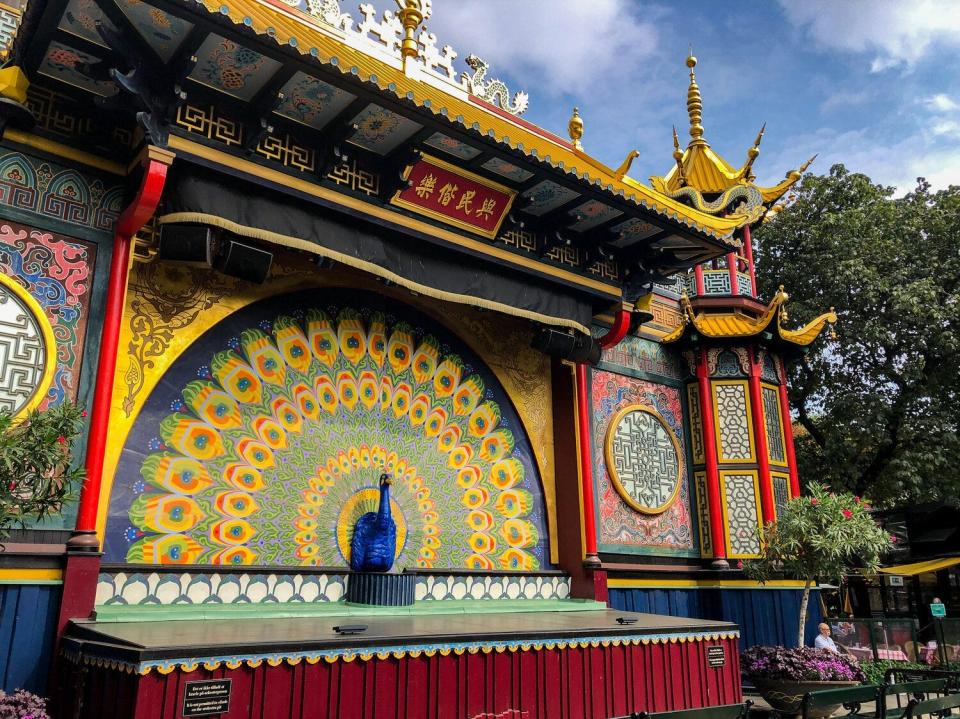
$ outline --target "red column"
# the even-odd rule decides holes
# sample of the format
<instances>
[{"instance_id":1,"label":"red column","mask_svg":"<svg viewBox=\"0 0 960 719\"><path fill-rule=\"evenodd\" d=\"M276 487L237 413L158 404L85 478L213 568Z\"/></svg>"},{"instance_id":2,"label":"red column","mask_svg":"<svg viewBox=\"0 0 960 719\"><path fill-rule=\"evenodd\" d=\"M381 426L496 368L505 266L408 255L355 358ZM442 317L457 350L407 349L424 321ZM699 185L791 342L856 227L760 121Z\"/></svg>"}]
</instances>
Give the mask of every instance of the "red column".
<instances>
[{"instance_id":1,"label":"red column","mask_svg":"<svg viewBox=\"0 0 960 719\"><path fill-rule=\"evenodd\" d=\"M697 296L705 296L705 287L702 264L695 267L695 284Z\"/></svg>"},{"instance_id":2,"label":"red column","mask_svg":"<svg viewBox=\"0 0 960 719\"><path fill-rule=\"evenodd\" d=\"M781 376L782 380L779 386L779 398L781 419L784 431L786 455L789 471L791 494L794 498L800 496L800 484L796 460L793 429L786 383L787 377L785 362L780 357Z\"/></svg>"},{"instance_id":3,"label":"red column","mask_svg":"<svg viewBox=\"0 0 960 719\"><path fill-rule=\"evenodd\" d=\"M736 252L727 253L727 263L731 290L731 294L735 296L739 294L738 263Z\"/></svg>"},{"instance_id":4,"label":"red column","mask_svg":"<svg viewBox=\"0 0 960 719\"><path fill-rule=\"evenodd\" d=\"M750 348L750 373L748 382L752 408L752 423L758 458L760 495L762 513L764 524L775 521L775 506L773 497L768 452L768 443L765 427L761 386L760 382L762 371L762 365L758 360L756 348Z\"/></svg>"},{"instance_id":5,"label":"red column","mask_svg":"<svg viewBox=\"0 0 960 719\"><path fill-rule=\"evenodd\" d=\"M713 405L711 393L706 350L701 349L698 356L697 367L697 377L705 460L707 499L710 516L711 542L714 552L713 568L729 568L726 559L725 534L720 491L721 491L718 465L715 428L713 418Z\"/></svg>"},{"instance_id":6,"label":"red column","mask_svg":"<svg viewBox=\"0 0 960 719\"><path fill-rule=\"evenodd\" d=\"M743 240L746 260L747 262L751 285L752 296L757 298L757 291L755 271L750 227L747 224L743 229Z\"/></svg>"},{"instance_id":7,"label":"red column","mask_svg":"<svg viewBox=\"0 0 960 719\"><path fill-rule=\"evenodd\" d=\"M578 418L578 432L582 504L585 547L584 564L588 566L601 566L597 551L597 546L592 474L592 439L590 435L590 422L589 415L586 365L581 363L576 366L576 395Z\"/></svg>"},{"instance_id":8,"label":"red column","mask_svg":"<svg viewBox=\"0 0 960 719\"><path fill-rule=\"evenodd\" d=\"M99 562L99 540L95 534L112 395L133 235L140 230L153 214L159 201L173 153L150 146L143 156L144 171L138 191L133 201L119 217L116 224L96 381L86 453L86 478L81 490L76 528L67 544L67 554L63 582L63 593L58 621L58 640L70 618L89 616L94 609Z\"/></svg>"}]
</instances>

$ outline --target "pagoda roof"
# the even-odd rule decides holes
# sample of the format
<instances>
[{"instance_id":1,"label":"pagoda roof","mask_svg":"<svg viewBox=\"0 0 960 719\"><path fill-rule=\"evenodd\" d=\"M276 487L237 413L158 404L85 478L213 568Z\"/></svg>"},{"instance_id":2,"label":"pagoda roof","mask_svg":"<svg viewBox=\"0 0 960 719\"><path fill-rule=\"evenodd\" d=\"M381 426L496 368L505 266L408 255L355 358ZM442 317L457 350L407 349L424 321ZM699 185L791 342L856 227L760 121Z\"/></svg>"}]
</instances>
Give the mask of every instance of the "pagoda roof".
<instances>
[{"instance_id":1,"label":"pagoda roof","mask_svg":"<svg viewBox=\"0 0 960 719\"><path fill-rule=\"evenodd\" d=\"M783 342L800 347L809 346L820 334L826 326L837 322L837 316L832 308L798 329L787 329L782 325L788 319L785 304L789 298L782 285L761 315L753 316L738 312L695 312L689 299L685 294L680 298L684 317L680 325L661 340L665 343L674 343L695 333L710 339L739 339L753 337L767 331Z\"/></svg>"},{"instance_id":2,"label":"pagoda roof","mask_svg":"<svg viewBox=\"0 0 960 719\"><path fill-rule=\"evenodd\" d=\"M652 187L666 196L687 201L690 205L704 212L722 214L743 224L751 223L765 215L771 205L786 193L813 161L815 155L798 168L787 173L784 180L770 187L763 187L754 182L753 164L760 153L759 147L765 132L765 124L759 131L742 165L734 166L713 149L705 138L702 123L702 99L694 70L698 60L691 54L687 59L690 75L687 104L690 121L689 133L691 138L686 149L681 151L679 138L674 128L674 164L665 175L650 177Z\"/></svg>"}]
</instances>

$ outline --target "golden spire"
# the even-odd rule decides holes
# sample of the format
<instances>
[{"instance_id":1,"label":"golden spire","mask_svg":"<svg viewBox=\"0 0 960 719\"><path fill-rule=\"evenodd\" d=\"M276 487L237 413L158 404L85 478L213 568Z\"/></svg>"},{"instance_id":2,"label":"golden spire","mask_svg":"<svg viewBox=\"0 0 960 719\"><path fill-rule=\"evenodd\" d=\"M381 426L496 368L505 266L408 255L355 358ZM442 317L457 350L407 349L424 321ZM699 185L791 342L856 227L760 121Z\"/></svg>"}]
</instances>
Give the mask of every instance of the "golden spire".
<instances>
[{"instance_id":1,"label":"golden spire","mask_svg":"<svg viewBox=\"0 0 960 719\"><path fill-rule=\"evenodd\" d=\"M690 122L690 128L689 132L693 142L698 144L704 142L702 139L704 129L701 123L703 106L700 91L696 81L694 69L697 63L697 58L692 55L692 47L690 54L686 60L686 64L690 69L690 83L688 91L687 106Z\"/></svg>"},{"instance_id":2,"label":"golden spire","mask_svg":"<svg viewBox=\"0 0 960 719\"><path fill-rule=\"evenodd\" d=\"M568 123L568 133L575 149L582 150L582 145L580 141L583 135L584 124L579 114L578 107L573 107L573 113Z\"/></svg>"}]
</instances>

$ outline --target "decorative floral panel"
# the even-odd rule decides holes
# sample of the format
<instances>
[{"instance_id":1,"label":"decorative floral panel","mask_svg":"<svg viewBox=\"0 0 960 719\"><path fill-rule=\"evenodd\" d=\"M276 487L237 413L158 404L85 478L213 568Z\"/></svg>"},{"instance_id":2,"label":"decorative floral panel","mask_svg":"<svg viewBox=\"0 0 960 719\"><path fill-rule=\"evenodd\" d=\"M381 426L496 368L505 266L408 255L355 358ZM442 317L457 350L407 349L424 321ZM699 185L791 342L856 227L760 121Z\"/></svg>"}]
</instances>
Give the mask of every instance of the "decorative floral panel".
<instances>
[{"instance_id":1,"label":"decorative floral panel","mask_svg":"<svg viewBox=\"0 0 960 719\"><path fill-rule=\"evenodd\" d=\"M355 99L354 95L298 71L281 89L282 99L274 111L284 117L320 130Z\"/></svg>"},{"instance_id":2,"label":"decorative floral panel","mask_svg":"<svg viewBox=\"0 0 960 719\"><path fill-rule=\"evenodd\" d=\"M484 168L502 176L507 179L517 182L524 182L535 174L514 164L499 158L492 158L480 165Z\"/></svg>"},{"instance_id":3,"label":"decorative floral panel","mask_svg":"<svg viewBox=\"0 0 960 719\"><path fill-rule=\"evenodd\" d=\"M435 133L424 141L425 144L462 160L470 160L480 154L480 150L441 133Z\"/></svg>"},{"instance_id":4,"label":"decorative floral panel","mask_svg":"<svg viewBox=\"0 0 960 719\"><path fill-rule=\"evenodd\" d=\"M576 198L578 193L551 181L544 180L522 194L529 199L529 203L523 208L525 212L537 216L542 215Z\"/></svg>"},{"instance_id":5,"label":"decorative floral panel","mask_svg":"<svg viewBox=\"0 0 960 719\"><path fill-rule=\"evenodd\" d=\"M106 560L143 564L250 564L280 566L347 566L354 522L379 504L378 476L385 471L394 475L390 507L397 526L396 566L528 571L549 565L545 508L536 463L519 419L495 376L447 330L403 306L371 293L320 290L266 299L239 310L209 329L172 364L144 405L126 440L111 496L105 546Z\"/></svg>"},{"instance_id":6,"label":"decorative floral panel","mask_svg":"<svg viewBox=\"0 0 960 719\"><path fill-rule=\"evenodd\" d=\"M774 356L767 352L764 352L762 366L762 379L765 381L778 386L780 382L775 363Z\"/></svg>"},{"instance_id":7,"label":"decorative floral panel","mask_svg":"<svg viewBox=\"0 0 960 719\"><path fill-rule=\"evenodd\" d=\"M116 0L117 4L137 30L164 61L169 61L193 27L192 23L178 18L140 0Z\"/></svg>"},{"instance_id":8,"label":"decorative floral panel","mask_svg":"<svg viewBox=\"0 0 960 719\"><path fill-rule=\"evenodd\" d=\"M661 231L660 227L644 221L634 218L614 226L610 230L620 236L611 243L619 247L627 247L654 235Z\"/></svg>"},{"instance_id":9,"label":"decorative floral panel","mask_svg":"<svg viewBox=\"0 0 960 719\"><path fill-rule=\"evenodd\" d=\"M96 29L96 24L101 23L110 29L115 30L114 25L108 20L94 0L70 0L65 10L58 26L59 29L106 48L108 47Z\"/></svg>"},{"instance_id":10,"label":"decorative floral panel","mask_svg":"<svg viewBox=\"0 0 960 719\"><path fill-rule=\"evenodd\" d=\"M718 458L720 462L751 462L755 459L753 438L749 412L750 408L746 381L734 381L716 382L712 383L714 395Z\"/></svg>"},{"instance_id":11,"label":"decorative floral panel","mask_svg":"<svg viewBox=\"0 0 960 719\"><path fill-rule=\"evenodd\" d=\"M723 377L740 377L744 376L737 355L732 351L726 350L719 353L716 360L716 368L712 376Z\"/></svg>"},{"instance_id":12,"label":"decorative floral panel","mask_svg":"<svg viewBox=\"0 0 960 719\"><path fill-rule=\"evenodd\" d=\"M52 331L56 352L53 374L39 408L57 404L66 399L76 399L88 316L96 246L90 243L34 229L7 221L0 221L0 269L7 280L23 288L43 314L43 321ZM26 395L35 384L40 352L47 350L36 345L37 319L18 312L11 316L10 311L15 305L22 308L11 291L0 292L0 339L0 407L10 409L26 406ZM21 327L14 332L14 325Z\"/></svg>"},{"instance_id":13,"label":"decorative floral panel","mask_svg":"<svg viewBox=\"0 0 960 719\"><path fill-rule=\"evenodd\" d=\"M375 153L382 155L392 150L409 138L421 128L419 124L375 104L370 104L353 119L351 123L358 126L357 131L349 138L349 142Z\"/></svg>"},{"instance_id":14,"label":"decorative floral panel","mask_svg":"<svg viewBox=\"0 0 960 719\"><path fill-rule=\"evenodd\" d=\"M89 77L82 72L83 66L94 65L100 62L100 58L88 54L58 42L51 42L43 59L38 69L39 73L60 81L69 85L83 89L100 96L107 97L117 94L119 89L114 82L96 80Z\"/></svg>"},{"instance_id":15,"label":"decorative floral panel","mask_svg":"<svg viewBox=\"0 0 960 719\"><path fill-rule=\"evenodd\" d=\"M232 41L215 34L209 34L195 54L198 60L189 78L197 82L243 100L250 100L276 72L281 67L281 63Z\"/></svg>"},{"instance_id":16,"label":"decorative floral panel","mask_svg":"<svg viewBox=\"0 0 960 719\"><path fill-rule=\"evenodd\" d=\"M110 232L123 207L124 189L120 184L110 184L54 162L43 160L14 151L4 151L0 147L0 204L19 210L25 210L67 223Z\"/></svg>"},{"instance_id":17,"label":"decorative floral panel","mask_svg":"<svg viewBox=\"0 0 960 719\"><path fill-rule=\"evenodd\" d=\"M723 501L728 533L728 557L735 558L758 556L760 549L759 535L760 521L756 471L721 471L720 477L723 488Z\"/></svg>"},{"instance_id":18,"label":"decorative floral panel","mask_svg":"<svg viewBox=\"0 0 960 719\"><path fill-rule=\"evenodd\" d=\"M763 404L764 419L769 459L771 463L786 466L787 462L785 448L785 441L780 413L779 393L776 388L763 385L761 389Z\"/></svg>"},{"instance_id":19,"label":"decorative floral panel","mask_svg":"<svg viewBox=\"0 0 960 719\"><path fill-rule=\"evenodd\" d=\"M701 409L698 391L698 386L695 384L688 384L686 388L687 394L688 409L690 420L690 436L692 460L695 465L701 465L705 463L705 458Z\"/></svg>"},{"instance_id":20,"label":"decorative floral panel","mask_svg":"<svg viewBox=\"0 0 960 719\"><path fill-rule=\"evenodd\" d=\"M684 438L680 389L607 371L599 370L591 372L591 394L593 417L593 463L597 497L599 542L609 551L695 555L691 501ZM657 412L664 422L664 430L672 436L671 444L678 448L677 457L680 467L680 483L676 498L662 513L651 515L640 513L628 504L617 490L607 470L603 447L612 422L620 410L631 405L640 405ZM653 439L659 441L660 434L654 434ZM651 451L656 455L656 446Z\"/></svg>"},{"instance_id":21,"label":"decorative floral panel","mask_svg":"<svg viewBox=\"0 0 960 719\"><path fill-rule=\"evenodd\" d=\"M575 208L570 211L570 215L575 218L579 218L569 227L576 231L584 231L606 222L623 214L621 211L610 206L595 200L591 200Z\"/></svg>"},{"instance_id":22,"label":"decorative floral panel","mask_svg":"<svg viewBox=\"0 0 960 719\"><path fill-rule=\"evenodd\" d=\"M603 351L600 364L606 369L623 370L627 372L639 372L671 380L680 380L683 376L680 359L676 352L670 350L660 343L632 335L628 335L618 344ZM606 332L606 328L594 328L595 337Z\"/></svg>"}]
</instances>

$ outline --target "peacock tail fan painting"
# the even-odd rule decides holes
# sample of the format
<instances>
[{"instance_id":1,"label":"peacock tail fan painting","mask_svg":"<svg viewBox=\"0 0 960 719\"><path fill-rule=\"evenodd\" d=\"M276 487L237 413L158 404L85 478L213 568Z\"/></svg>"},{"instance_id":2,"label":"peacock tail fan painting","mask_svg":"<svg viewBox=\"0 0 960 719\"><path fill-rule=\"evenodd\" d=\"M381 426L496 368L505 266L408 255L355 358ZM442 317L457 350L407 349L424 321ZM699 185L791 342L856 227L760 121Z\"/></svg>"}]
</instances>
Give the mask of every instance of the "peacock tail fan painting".
<instances>
[{"instance_id":1,"label":"peacock tail fan painting","mask_svg":"<svg viewBox=\"0 0 960 719\"><path fill-rule=\"evenodd\" d=\"M380 474L391 474L390 509L397 528L395 567L527 571L545 568L549 562L544 501L539 476L527 436L504 390L489 369L447 329L410 308L370 293L323 290L284 295L257 302L228 316L195 340L160 378L132 427L122 452L111 495L105 543L105 561L139 564L184 564L348 567L353 528L360 516L378 509Z\"/></svg>"}]
</instances>

